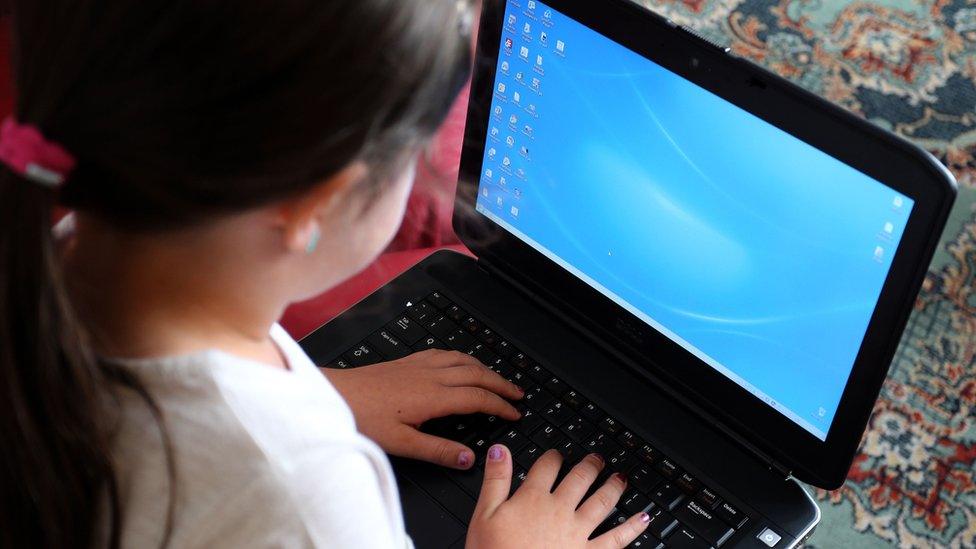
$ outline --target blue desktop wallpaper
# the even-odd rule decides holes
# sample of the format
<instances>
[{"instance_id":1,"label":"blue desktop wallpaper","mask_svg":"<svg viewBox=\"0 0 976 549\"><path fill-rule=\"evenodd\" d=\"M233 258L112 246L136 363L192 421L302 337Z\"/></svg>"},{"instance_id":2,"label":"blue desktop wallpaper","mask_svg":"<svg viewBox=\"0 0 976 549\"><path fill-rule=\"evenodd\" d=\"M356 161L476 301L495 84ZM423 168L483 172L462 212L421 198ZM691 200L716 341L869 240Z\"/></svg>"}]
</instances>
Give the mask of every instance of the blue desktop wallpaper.
<instances>
[{"instance_id":1,"label":"blue desktop wallpaper","mask_svg":"<svg viewBox=\"0 0 976 549\"><path fill-rule=\"evenodd\" d=\"M828 431L914 202L909 198L549 8L541 2L510 0L506 12L477 209L503 225L822 440Z\"/></svg>"}]
</instances>

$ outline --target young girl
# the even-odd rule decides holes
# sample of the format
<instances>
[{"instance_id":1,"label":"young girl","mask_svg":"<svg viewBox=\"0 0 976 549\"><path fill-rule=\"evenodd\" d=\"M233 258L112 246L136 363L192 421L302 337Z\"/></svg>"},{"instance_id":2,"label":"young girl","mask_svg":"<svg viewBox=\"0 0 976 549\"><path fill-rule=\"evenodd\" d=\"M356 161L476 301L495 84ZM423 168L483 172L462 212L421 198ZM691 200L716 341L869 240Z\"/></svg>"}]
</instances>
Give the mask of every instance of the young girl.
<instances>
[{"instance_id":1,"label":"young girl","mask_svg":"<svg viewBox=\"0 0 976 549\"><path fill-rule=\"evenodd\" d=\"M386 452L465 469L473 464L471 449L418 432L417 426L434 417L483 412L515 421L520 390L463 354L430 350L399 361L322 375L275 321L289 303L321 292L362 269L386 246L400 222L412 181L412 158L438 125L468 75L469 14L455 2L427 0L168 0L13 0L16 112L0 128L0 398L2 546L15 547L268 547L404 547L409 545ZM617 475L583 499L603 464L597 456L586 457L555 487L561 459L556 451L542 455L515 496L509 497L513 462L506 447L490 448L483 488L466 540L469 547L624 547L643 531L649 517L643 513L589 542L588 538L620 498L626 480ZM59 204L75 212L51 234L52 211Z\"/></svg>"}]
</instances>

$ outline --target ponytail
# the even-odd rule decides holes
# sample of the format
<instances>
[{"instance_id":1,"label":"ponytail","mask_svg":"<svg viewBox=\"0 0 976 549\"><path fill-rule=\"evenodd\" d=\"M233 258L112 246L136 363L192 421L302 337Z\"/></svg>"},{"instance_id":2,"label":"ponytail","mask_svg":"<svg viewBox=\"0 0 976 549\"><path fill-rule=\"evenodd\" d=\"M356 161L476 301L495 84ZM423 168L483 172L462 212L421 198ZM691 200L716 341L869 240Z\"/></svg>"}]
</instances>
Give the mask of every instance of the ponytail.
<instances>
[{"instance_id":1,"label":"ponytail","mask_svg":"<svg viewBox=\"0 0 976 549\"><path fill-rule=\"evenodd\" d=\"M0 415L0 438L4 447L0 455L0 483L3 487L0 508L5 526L0 529L0 547L81 547L89 545L95 534L100 503L108 488L112 523L117 525L118 507L106 437L98 422L104 374L84 342L84 335L71 310L50 228L56 191L29 180L0 163L0 370L0 398L6 408ZM118 547L118 528L113 528L111 547Z\"/></svg>"}]
</instances>

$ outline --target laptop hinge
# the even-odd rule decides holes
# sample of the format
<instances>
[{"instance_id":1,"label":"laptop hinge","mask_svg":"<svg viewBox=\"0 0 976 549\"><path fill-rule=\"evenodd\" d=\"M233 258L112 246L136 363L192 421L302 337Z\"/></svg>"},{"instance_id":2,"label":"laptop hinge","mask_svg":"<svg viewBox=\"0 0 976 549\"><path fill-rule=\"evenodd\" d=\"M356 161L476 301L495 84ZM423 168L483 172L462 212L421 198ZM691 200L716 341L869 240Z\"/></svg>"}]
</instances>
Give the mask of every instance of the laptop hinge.
<instances>
[{"instance_id":1,"label":"laptop hinge","mask_svg":"<svg viewBox=\"0 0 976 549\"><path fill-rule=\"evenodd\" d=\"M534 293L516 278L498 266L494 265L488 260L479 257L476 264L490 276L499 278L532 301L557 314L572 327L587 335L589 339L599 344L599 337L589 331L590 330L573 319L566 317L556 305L548 302L540 296ZM773 475L786 481L792 479L792 470L783 465L720 422L712 425L739 443L743 450L751 454L761 463L765 463ZM701 416L706 417L712 416L687 398L678 398L683 403ZM609 350L610 354L616 356L626 363L631 362L629 358L614 350Z\"/></svg>"}]
</instances>

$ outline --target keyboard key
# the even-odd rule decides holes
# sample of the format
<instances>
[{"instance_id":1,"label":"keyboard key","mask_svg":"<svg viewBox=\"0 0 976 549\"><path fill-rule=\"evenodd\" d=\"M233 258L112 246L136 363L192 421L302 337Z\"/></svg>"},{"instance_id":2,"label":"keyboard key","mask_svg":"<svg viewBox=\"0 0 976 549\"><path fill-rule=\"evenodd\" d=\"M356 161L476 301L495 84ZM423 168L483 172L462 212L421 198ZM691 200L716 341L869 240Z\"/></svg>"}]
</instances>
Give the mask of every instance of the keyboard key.
<instances>
[{"instance_id":1,"label":"keyboard key","mask_svg":"<svg viewBox=\"0 0 976 549\"><path fill-rule=\"evenodd\" d=\"M482 328L476 335L481 341L490 347L494 347L498 343L499 339L497 335L494 331L489 328Z\"/></svg>"},{"instance_id":2,"label":"keyboard key","mask_svg":"<svg viewBox=\"0 0 976 549\"><path fill-rule=\"evenodd\" d=\"M564 463L572 466L579 462L585 455L584 451L580 445L567 439L556 448L560 452L564 459Z\"/></svg>"},{"instance_id":3,"label":"keyboard key","mask_svg":"<svg viewBox=\"0 0 976 549\"><path fill-rule=\"evenodd\" d=\"M464 443L476 435L474 428L476 419L472 416L449 416L447 417L439 418L428 421L423 424L421 430L427 433Z\"/></svg>"},{"instance_id":4,"label":"keyboard key","mask_svg":"<svg viewBox=\"0 0 976 549\"><path fill-rule=\"evenodd\" d=\"M620 511L615 509L608 516L594 531L590 539L592 539L601 535L624 523L628 517Z\"/></svg>"},{"instance_id":5,"label":"keyboard key","mask_svg":"<svg viewBox=\"0 0 976 549\"><path fill-rule=\"evenodd\" d=\"M664 549L665 545L659 540L645 530L629 545L628 544L627 549Z\"/></svg>"},{"instance_id":6,"label":"keyboard key","mask_svg":"<svg viewBox=\"0 0 976 549\"><path fill-rule=\"evenodd\" d=\"M748 518L747 516L729 503L724 501L716 510L716 515L735 528L741 528L746 522Z\"/></svg>"},{"instance_id":7,"label":"keyboard key","mask_svg":"<svg viewBox=\"0 0 976 549\"><path fill-rule=\"evenodd\" d=\"M515 454L514 461L519 465L528 470L535 461L544 451L544 450L534 443L530 443L517 454Z\"/></svg>"},{"instance_id":8,"label":"keyboard key","mask_svg":"<svg viewBox=\"0 0 976 549\"><path fill-rule=\"evenodd\" d=\"M460 330L456 330L456 331L444 338L445 343L454 350L466 352L476 344L476 340L470 335Z\"/></svg>"},{"instance_id":9,"label":"keyboard key","mask_svg":"<svg viewBox=\"0 0 976 549\"><path fill-rule=\"evenodd\" d=\"M343 356L353 367L357 367L377 363L382 360L378 354L371 348L365 344L360 344L343 355Z\"/></svg>"},{"instance_id":10,"label":"keyboard key","mask_svg":"<svg viewBox=\"0 0 976 549\"><path fill-rule=\"evenodd\" d=\"M509 450L512 455L514 455L521 451L530 442L528 438L515 428L511 428L506 431L498 438L497 442L505 445Z\"/></svg>"},{"instance_id":11,"label":"keyboard key","mask_svg":"<svg viewBox=\"0 0 976 549\"><path fill-rule=\"evenodd\" d=\"M508 357L516 352L515 348L506 340L499 340L495 346L495 350L500 356L504 357Z\"/></svg>"},{"instance_id":12,"label":"keyboard key","mask_svg":"<svg viewBox=\"0 0 976 549\"><path fill-rule=\"evenodd\" d=\"M339 369L346 369L354 367L347 359L340 357L331 363L325 366L326 368Z\"/></svg>"},{"instance_id":13,"label":"keyboard key","mask_svg":"<svg viewBox=\"0 0 976 549\"><path fill-rule=\"evenodd\" d=\"M647 494L648 494L654 489L663 481L663 477L648 465L641 465L631 470L628 475L629 484L635 488Z\"/></svg>"},{"instance_id":14,"label":"keyboard key","mask_svg":"<svg viewBox=\"0 0 976 549\"><path fill-rule=\"evenodd\" d=\"M574 390L570 390L565 393L561 397L563 401L567 404L574 410L578 410L584 404L585 400Z\"/></svg>"},{"instance_id":15,"label":"keyboard key","mask_svg":"<svg viewBox=\"0 0 976 549\"><path fill-rule=\"evenodd\" d=\"M468 317L468 313L464 310L458 306L453 304L444 309L444 314L453 321L459 323Z\"/></svg>"},{"instance_id":16,"label":"keyboard key","mask_svg":"<svg viewBox=\"0 0 976 549\"><path fill-rule=\"evenodd\" d=\"M638 462L626 449L622 449L610 455L607 459L607 466L613 470L620 473L627 474L637 466Z\"/></svg>"},{"instance_id":17,"label":"keyboard key","mask_svg":"<svg viewBox=\"0 0 976 549\"><path fill-rule=\"evenodd\" d=\"M444 309L453 305L451 301L440 293L435 291L426 298L428 302L429 302L439 309Z\"/></svg>"},{"instance_id":18,"label":"keyboard key","mask_svg":"<svg viewBox=\"0 0 976 549\"><path fill-rule=\"evenodd\" d=\"M551 376L551 374L541 366L537 364L532 364L528 369L528 373L530 377L539 383L542 384L549 380Z\"/></svg>"},{"instance_id":19,"label":"keyboard key","mask_svg":"<svg viewBox=\"0 0 976 549\"><path fill-rule=\"evenodd\" d=\"M441 340L445 340L450 335L459 330L458 326L445 316L443 315L438 315L426 327L432 334Z\"/></svg>"},{"instance_id":20,"label":"keyboard key","mask_svg":"<svg viewBox=\"0 0 976 549\"><path fill-rule=\"evenodd\" d=\"M427 336L427 331L423 328L412 318L408 315L404 314L386 326L388 330L407 345L411 346L418 342L421 338Z\"/></svg>"},{"instance_id":21,"label":"keyboard key","mask_svg":"<svg viewBox=\"0 0 976 549\"><path fill-rule=\"evenodd\" d=\"M507 377L514 372L513 368L502 358L496 355L484 364L503 377Z\"/></svg>"},{"instance_id":22,"label":"keyboard key","mask_svg":"<svg viewBox=\"0 0 976 549\"><path fill-rule=\"evenodd\" d=\"M532 432L545 422L545 421L537 411L529 407L522 402L515 406L522 414L521 418L517 423L518 428L524 433L530 433Z\"/></svg>"},{"instance_id":23,"label":"keyboard key","mask_svg":"<svg viewBox=\"0 0 976 549\"><path fill-rule=\"evenodd\" d=\"M586 402L580 410L581 415L586 419L594 423L601 421L604 415L601 409L591 402Z\"/></svg>"},{"instance_id":24,"label":"keyboard key","mask_svg":"<svg viewBox=\"0 0 976 549\"><path fill-rule=\"evenodd\" d=\"M562 397L567 390L568 389L565 384L559 379L555 377L551 377L551 378L543 383L543 386L558 398Z\"/></svg>"},{"instance_id":25,"label":"keyboard key","mask_svg":"<svg viewBox=\"0 0 976 549\"><path fill-rule=\"evenodd\" d=\"M540 413L544 408L554 401L554 397L540 387L538 387L533 390L527 390L521 402L524 402L526 406Z\"/></svg>"},{"instance_id":26,"label":"keyboard key","mask_svg":"<svg viewBox=\"0 0 976 549\"><path fill-rule=\"evenodd\" d=\"M576 416L571 418L564 424L562 426L563 431L573 440L577 442L582 442L591 437L595 430L594 426L580 417Z\"/></svg>"},{"instance_id":27,"label":"keyboard key","mask_svg":"<svg viewBox=\"0 0 976 549\"><path fill-rule=\"evenodd\" d=\"M461 326L464 330L473 335L481 331L482 327L481 323L472 316L468 316L463 320L461 322Z\"/></svg>"},{"instance_id":28,"label":"keyboard key","mask_svg":"<svg viewBox=\"0 0 976 549\"><path fill-rule=\"evenodd\" d=\"M646 463L649 464L653 464L656 460L660 454L657 450L650 445L646 443L639 448L638 453L638 457Z\"/></svg>"},{"instance_id":29,"label":"keyboard key","mask_svg":"<svg viewBox=\"0 0 976 549\"><path fill-rule=\"evenodd\" d=\"M665 478L672 479L676 478L678 476L680 469L670 458L663 458L657 464L657 469Z\"/></svg>"},{"instance_id":30,"label":"keyboard key","mask_svg":"<svg viewBox=\"0 0 976 549\"><path fill-rule=\"evenodd\" d=\"M657 538L662 539L666 537L677 525L677 520L669 513L666 510L659 507L656 507L648 512L650 519L648 527L646 531L650 533Z\"/></svg>"},{"instance_id":31,"label":"keyboard key","mask_svg":"<svg viewBox=\"0 0 976 549\"><path fill-rule=\"evenodd\" d=\"M636 490L631 488L626 491L622 496L618 504L618 508L622 510L629 516L646 510L652 503L650 499Z\"/></svg>"},{"instance_id":32,"label":"keyboard key","mask_svg":"<svg viewBox=\"0 0 976 549\"><path fill-rule=\"evenodd\" d=\"M450 350L446 344L434 337L430 336L424 337L418 342L411 347L414 352L419 352L431 349Z\"/></svg>"},{"instance_id":33,"label":"keyboard key","mask_svg":"<svg viewBox=\"0 0 976 549\"><path fill-rule=\"evenodd\" d=\"M528 370L532 365L532 361L524 353L520 352L516 352L511 355L511 359L510 362L517 368L521 370Z\"/></svg>"},{"instance_id":34,"label":"keyboard key","mask_svg":"<svg viewBox=\"0 0 976 549\"><path fill-rule=\"evenodd\" d=\"M667 482L660 485L650 494L652 499L659 505L666 510L671 510L678 506L684 497L683 492L673 484Z\"/></svg>"},{"instance_id":35,"label":"keyboard key","mask_svg":"<svg viewBox=\"0 0 976 549\"><path fill-rule=\"evenodd\" d=\"M527 477L527 470L521 466L516 465L513 469L512 485L510 493L514 493L524 482Z\"/></svg>"},{"instance_id":36,"label":"keyboard key","mask_svg":"<svg viewBox=\"0 0 976 549\"><path fill-rule=\"evenodd\" d=\"M590 438L584 445L585 451L592 453L597 453L604 457L605 460L611 455L619 450L619 446L615 442L610 439L609 435L602 433L597 433L594 437Z\"/></svg>"},{"instance_id":37,"label":"keyboard key","mask_svg":"<svg viewBox=\"0 0 976 549\"><path fill-rule=\"evenodd\" d=\"M633 449L640 445L641 443L640 439L629 430L622 430L617 436L617 441L625 448L629 449Z\"/></svg>"},{"instance_id":38,"label":"keyboard key","mask_svg":"<svg viewBox=\"0 0 976 549\"><path fill-rule=\"evenodd\" d=\"M616 435L621 429L621 425L614 419L608 416L605 417L599 422L598 427L608 433L612 435Z\"/></svg>"},{"instance_id":39,"label":"keyboard key","mask_svg":"<svg viewBox=\"0 0 976 549\"><path fill-rule=\"evenodd\" d=\"M406 314L422 325L424 325L425 320L430 320L433 315L437 314L437 310L429 303L425 301L421 301L406 309Z\"/></svg>"},{"instance_id":40,"label":"keyboard key","mask_svg":"<svg viewBox=\"0 0 976 549\"><path fill-rule=\"evenodd\" d=\"M677 479L676 484L687 493L692 494L696 493L701 484L690 474L684 471Z\"/></svg>"},{"instance_id":41,"label":"keyboard key","mask_svg":"<svg viewBox=\"0 0 976 549\"><path fill-rule=\"evenodd\" d=\"M674 515L678 520L699 534L712 545L720 546L732 536L735 531L730 526L720 519L712 512L694 500L689 500L683 505L676 509Z\"/></svg>"},{"instance_id":42,"label":"keyboard key","mask_svg":"<svg viewBox=\"0 0 976 549\"><path fill-rule=\"evenodd\" d=\"M567 422L571 418L572 412L565 404L559 401L553 401L541 412L543 417L556 425L561 425Z\"/></svg>"},{"instance_id":43,"label":"keyboard key","mask_svg":"<svg viewBox=\"0 0 976 549\"><path fill-rule=\"evenodd\" d=\"M545 449L554 448L561 444L565 440L565 436L560 432L558 428L550 424L545 424L537 429L531 434L530 439L536 444Z\"/></svg>"},{"instance_id":44,"label":"keyboard key","mask_svg":"<svg viewBox=\"0 0 976 549\"><path fill-rule=\"evenodd\" d=\"M407 356L412 350L406 344L395 337L387 330L381 330L371 335L366 339L367 343L388 360L395 360Z\"/></svg>"},{"instance_id":45,"label":"keyboard key","mask_svg":"<svg viewBox=\"0 0 976 549\"><path fill-rule=\"evenodd\" d=\"M495 361L499 357L491 351L482 343L477 343L467 352L486 366L491 366Z\"/></svg>"},{"instance_id":46,"label":"keyboard key","mask_svg":"<svg viewBox=\"0 0 976 549\"><path fill-rule=\"evenodd\" d=\"M716 493L707 487L702 487L696 497L707 509L714 509L721 499Z\"/></svg>"},{"instance_id":47,"label":"keyboard key","mask_svg":"<svg viewBox=\"0 0 976 549\"><path fill-rule=\"evenodd\" d=\"M686 528L678 528L666 541L668 549L707 549L711 546L703 538Z\"/></svg>"},{"instance_id":48,"label":"keyboard key","mask_svg":"<svg viewBox=\"0 0 976 549\"><path fill-rule=\"evenodd\" d=\"M456 517L466 523L470 521L475 507L476 501L473 497L469 495L454 482L443 482L438 482L424 483L424 488L430 495L447 509ZM444 478L443 473L438 472L441 476L442 481Z\"/></svg>"}]
</instances>

